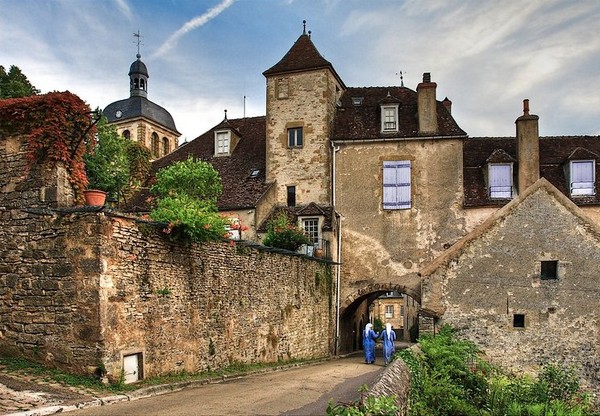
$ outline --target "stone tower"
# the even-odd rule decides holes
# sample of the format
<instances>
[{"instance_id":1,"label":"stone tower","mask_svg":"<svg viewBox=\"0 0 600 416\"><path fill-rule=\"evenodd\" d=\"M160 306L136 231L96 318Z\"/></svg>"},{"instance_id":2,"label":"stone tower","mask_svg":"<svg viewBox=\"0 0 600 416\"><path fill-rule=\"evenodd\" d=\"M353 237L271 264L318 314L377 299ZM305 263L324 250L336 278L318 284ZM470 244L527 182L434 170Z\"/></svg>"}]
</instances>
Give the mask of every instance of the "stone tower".
<instances>
[{"instance_id":1,"label":"stone tower","mask_svg":"<svg viewBox=\"0 0 600 416\"><path fill-rule=\"evenodd\" d=\"M135 61L131 64L129 72L130 86L130 97L110 104L104 109L104 114L110 123L116 126L119 134L129 139L140 142L150 150L153 158L158 158L170 153L177 148L180 134L177 130L172 116L167 110L149 100L147 94L149 73L138 52Z\"/></svg>"},{"instance_id":2,"label":"stone tower","mask_svg":"<svg viewBox=\"0 0 600 416\"><path fill-rule=\"evenodd\" d=\"M346 88L330 62L324 59L313 44L310 33L305 30L281 60L263 73L267 82L266 113L266 181L276 183L276 204L289 206L314 204L331 205L331 182L332 151L330 140L336 105L341 94Z\"/></svg>"}]
</instances>

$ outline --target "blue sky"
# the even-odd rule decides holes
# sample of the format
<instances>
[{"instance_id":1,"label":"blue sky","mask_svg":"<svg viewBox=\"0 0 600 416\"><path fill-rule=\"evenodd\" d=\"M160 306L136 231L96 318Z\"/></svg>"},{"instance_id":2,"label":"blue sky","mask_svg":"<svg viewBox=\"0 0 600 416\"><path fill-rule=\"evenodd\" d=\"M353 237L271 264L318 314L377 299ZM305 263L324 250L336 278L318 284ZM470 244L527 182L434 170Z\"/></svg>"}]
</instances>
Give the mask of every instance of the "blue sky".
<instances>
[{"instance_id":1,"label":"blue sky","mask_svg":"<svg viewBox=\"0 0 600 416\"><path fill-rule=\"evenodd\" d=\"M426 71L438 85L437 100L447 97L453 102L452 113L461 127L471 136L514 136L514 121L522 112L522 99L529 98L531 112L540 116L540 135L600 135L600 1L592 0L291 0L0 0L0 66L18 65L41 92L70 90L95 108L129 96L128 70L137 52L133 33L139 30L142 36L141 55L149 70L148 98L166 108L173 116L182 140L191 140L221 121L226 108L230 119L244 116L244 95L246 116L265 115L265 80L261 73L284 56L300 34L304 18L320 53L329 60L348 87L400 85L399 71L404 73L404 85L414 90Z\"/></svg>"}]
</instances>

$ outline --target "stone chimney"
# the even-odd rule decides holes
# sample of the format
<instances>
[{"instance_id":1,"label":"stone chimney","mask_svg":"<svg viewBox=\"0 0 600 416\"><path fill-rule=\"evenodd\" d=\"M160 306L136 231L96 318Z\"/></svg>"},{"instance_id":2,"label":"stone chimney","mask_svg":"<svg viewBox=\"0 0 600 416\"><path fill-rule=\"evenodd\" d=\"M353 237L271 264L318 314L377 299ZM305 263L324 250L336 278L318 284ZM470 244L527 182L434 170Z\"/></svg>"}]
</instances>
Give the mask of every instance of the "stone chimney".
<instances>
[{"instance_id":1,"label":"stone chimney","mask_svg":"<svg viewBox=\"0 0 600 416\"><path fill-rule=\"evenodd\" d=\"M437 120L436 83L431 81L431 77L430 73L423 73L423 82L417 85L417 91L418 120L419 132L420 135L430 135L437 134L438 130Z\"/></svg>"},{"instance_id":2,"label":"stone chimney","mask_svg":"<svg viewBox=\"0 0 600 416\"><path fill-rule=\"evenodd\" d=\"M540 178L539 144L538 115L529 115L529 99L523 99L523 115L517 118L516 123L517 154L518 164L518 193L522 192L534 183Z\"/></svg>"},{"instance_id":3,"label":"stone chimney","mask_svg":"<svg viewBox=\"0 0 600 416\"><path fill-rule=\"evenodd\" d=\"M447 98L449 97L445 97L445 98L442 102L442 103L447 110L449 114L451 114L452 102L452 101Z\"/></svg>"}]
</instances>

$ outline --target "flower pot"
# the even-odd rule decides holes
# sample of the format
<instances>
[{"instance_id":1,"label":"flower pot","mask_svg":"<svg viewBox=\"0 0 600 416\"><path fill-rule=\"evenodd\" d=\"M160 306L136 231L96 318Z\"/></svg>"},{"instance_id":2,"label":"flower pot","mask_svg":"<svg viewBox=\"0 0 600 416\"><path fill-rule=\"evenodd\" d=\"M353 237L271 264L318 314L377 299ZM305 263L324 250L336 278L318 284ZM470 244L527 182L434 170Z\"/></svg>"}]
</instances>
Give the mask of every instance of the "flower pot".
<instances>
[{"instance_id":1,"label":"flower pot","mask_svg":"<svg viewBox=\"0 0 600 416\"><path fill-rule=\"evenodd\" d=\"M107 193L103 191L93 189L83 190L83 192L86 205L93 206L102 206L105 204Z\"/></svg>"},{"instance_id":2,"label":"flower pot","mask_svg":"<svg viewBox=\"0 0 600 416\"><path fill-rule=\"evenodd\" d=\"M316 248L314 251L314 257L317 258L323 258L324 254L324 250L321 248Z\"/></svg>"}]
</instances>

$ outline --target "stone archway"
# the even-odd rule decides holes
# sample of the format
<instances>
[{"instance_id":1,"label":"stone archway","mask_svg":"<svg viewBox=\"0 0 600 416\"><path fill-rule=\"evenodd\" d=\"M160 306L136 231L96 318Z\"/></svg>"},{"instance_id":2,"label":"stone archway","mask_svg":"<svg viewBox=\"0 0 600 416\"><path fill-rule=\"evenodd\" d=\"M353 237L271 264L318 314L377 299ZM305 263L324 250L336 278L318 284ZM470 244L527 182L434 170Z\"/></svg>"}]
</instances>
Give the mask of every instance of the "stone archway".
<instances>
[{"instance_id":1,"label":"stone archway","mask_svg":"<svg viewBox=\"0 0 600 416\"><path fill-rule=\"evenodd\" d=\"M358 350L362 348L362 343L361 334L365 323L369 321L368 309L370 304L383 294L394 291L408 295L419 303L421 302L421 289L420 278L415 274L406 279L402 279L403 283L382 283L370 282L355 290L351 293L345 296L340 306L340 328L339 351L343 354Z\"/></svg>"}]
</instances>

